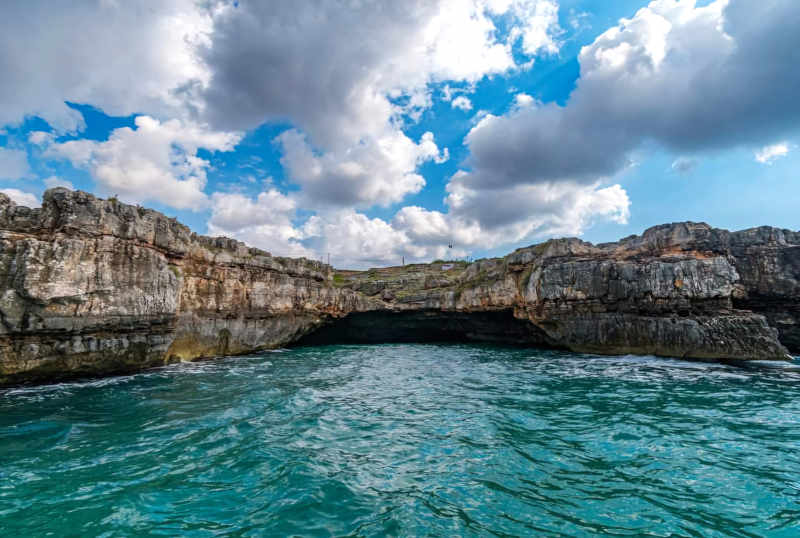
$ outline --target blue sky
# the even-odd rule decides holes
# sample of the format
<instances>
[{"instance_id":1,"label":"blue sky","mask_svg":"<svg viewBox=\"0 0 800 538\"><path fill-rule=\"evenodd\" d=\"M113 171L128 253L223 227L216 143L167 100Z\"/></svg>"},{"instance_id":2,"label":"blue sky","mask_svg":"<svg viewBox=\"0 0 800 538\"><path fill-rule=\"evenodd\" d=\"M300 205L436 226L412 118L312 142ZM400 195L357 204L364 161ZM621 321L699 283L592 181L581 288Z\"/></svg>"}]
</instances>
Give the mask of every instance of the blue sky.
<instances>
[{"instance_id":1,"label":"blue sky","mask_svg":"<svg viewBox=\"0 0 800 538\"><path fill-rule=\"evenodd\" d=\"M354 9L339 1L280 6L249 2L197 4L190 0L122 5L88 0L59 8L36 2L7 9L0 62L9 74L0 84L0 188L20 203L36 205L47 187L63 185L156 208L203 233L230 235L280 255L319 257L333 251L334 266L363 267L443 257L499 255L552 236L575 235L594 242L612 241L664 222L698 220L731 230L767 224L797 230L798 187L796 138L800 109L792 95L800 76L793 58L800 42L793 29L800 10L789 1L772 0L758 5L746 1L444 0L402 6L380 1Z\"/></svg>"}]
</instances>

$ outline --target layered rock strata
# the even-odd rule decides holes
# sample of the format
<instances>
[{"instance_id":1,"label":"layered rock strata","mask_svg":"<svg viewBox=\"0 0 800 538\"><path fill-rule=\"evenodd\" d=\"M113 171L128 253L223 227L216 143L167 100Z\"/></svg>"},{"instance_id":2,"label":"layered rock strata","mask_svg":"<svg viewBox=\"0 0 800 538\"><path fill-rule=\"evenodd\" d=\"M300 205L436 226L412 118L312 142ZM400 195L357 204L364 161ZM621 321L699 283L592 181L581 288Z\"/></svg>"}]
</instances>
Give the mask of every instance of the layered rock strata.
<instances>
[{"instance_id":1,"label":"layered rock strata","mask_svg":"<svg viewBox=\"0 0 800 538\"><path fill-rule=\"evenodd\" d=\"M326 318L368 308L369 299L351 290L331 287L332 269L320 263L302 259L278 258L230 239L202 237L158 212L63 189L46 191L41 209L20 208L0 193L0 383L49 380L65 377L129 372L172 362L285 346L316 327Z\"/></svg>"},{"instance_id":2,"label":"layered rock strata","mask_svg":"<svg viewBox=\"0 0 800 538\"><path fill-rule=\"evenodd\" d=\"M60 188L46 191L41 209L22 208L0 193L0 384L49 381L68 377L131 372L158 365L285 346L297 342L465 340L544 346L603 354L634 353L705 359L783 359L800 348L800 233L765 227L731 233L693 222L664 225L614 243L595 245L575 239L554 240L515 251L506 257L466 263L414 265L365 271L337 271L316 261L275 257L231 239L203 237L158 212Z\"/></svg>"}]
</instances>

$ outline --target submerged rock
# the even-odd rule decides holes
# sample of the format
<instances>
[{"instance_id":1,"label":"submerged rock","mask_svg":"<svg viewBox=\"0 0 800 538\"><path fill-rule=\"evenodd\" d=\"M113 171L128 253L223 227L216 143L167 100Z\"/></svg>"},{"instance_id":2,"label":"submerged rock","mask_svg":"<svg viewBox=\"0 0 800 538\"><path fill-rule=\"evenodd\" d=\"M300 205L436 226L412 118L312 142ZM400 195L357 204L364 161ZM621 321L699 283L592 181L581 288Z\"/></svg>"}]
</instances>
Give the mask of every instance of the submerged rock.
<instances>
[{"instance_id":1,"label":"submerged rock","mask_svg":"<svg viewBox=\"0 0 800 538\"><path fill-rule=\"evenodd\" d=\"M576 239L559 239L517 250L506 257L445 266L436 263L358 271L338 271L317 261L276 257L232 239L203 237L158 212L59 188L46 191L41 209L22 208L0 193L0 384L46 381L67 377L131 372L171 362L250 352L305 341L399 341L456 339L546 346L597 353L635 353L706 359L783 359L800 348L800 233L765 227L729 233L698 222L661 225L615 243L595 245Z\"/></svg>"}]
</instances>

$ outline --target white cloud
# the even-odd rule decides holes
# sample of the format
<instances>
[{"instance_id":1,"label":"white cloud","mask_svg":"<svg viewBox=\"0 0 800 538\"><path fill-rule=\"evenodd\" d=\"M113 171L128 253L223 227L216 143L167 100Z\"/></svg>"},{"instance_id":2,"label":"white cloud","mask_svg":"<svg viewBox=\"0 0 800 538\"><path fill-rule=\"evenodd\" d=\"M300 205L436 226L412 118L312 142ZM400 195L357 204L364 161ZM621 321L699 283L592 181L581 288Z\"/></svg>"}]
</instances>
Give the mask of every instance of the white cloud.
<instances>
[{"instance_id":1,"label":"white cloud","mask_svg":"<svg viewBox=\"0 0 800 538\"><path fill-rule=\"evenodd\" d=\"M149 116L138 116L135 120L136 130L126 127L115 129L106 141L101 142L83 139L54 144L46 150L46 155L69 159L74 166L88 169L103 194L117 195L126 202L135 203L146 201L156 201L178 209L198 210L207 207L207 197L203 190L206 183L206 172L211 163L197 156L199 148L211 151L231 151L242 136L235 133L215 132L193 123L183 122L177 119L161 122Z\"/></svg>"},{"instance_id":2,"label":"white cloud","mask_svg":"<svg viewBox=\"0 0 800 538\"><path fill-rule=\"evenodd\" d=\"M12 149L0 147L0 179L5 179L16 180L30 175L30 169L26 152L23 150Z\"/></svg>"},{"instance_id":3,"label":"white cloud","mask_svg":"<svg viewBox=\"0 0 800 538\"><path fill-rule=\"evenodd\" d=\"M31 193L26 192L13 188L0 189L0 192L5 194L18 205L25 206L33 208L42 205L38 198L38 197Z\"/></svg>"},{"instance_id":4,"label":"white cloud","mask_svg":"<svg viewBox=\"0 0 800 538\"><path fill-rule=\"evenodd\" d=\"M190 0L168 0L155 4L142 0L125 2L80 0L63 5L37 0L6 6L0 25L0 61L5 75L0 90L0 125L19 123L27 116L39 115L60 132L81 130L84 118L64 102L88 103L112 115L143 113L156 117L207 118L223 130L248 129L270 120L290 120L310 137L316 147L339 149L384 130L399 112L416 116L430 105L427 84L449 80L475 82L484 76L526 66L516 64L511 46L518 41L527 56L557 51L558 7L554 0L410 0L406 2L355 3L342 0L322 0L312 5L275 2L231 4ZM501 36L494 20L501 16L508 35ZM408 97L408 105L397 105L389 95Z\"/></svg>"},{"instance_id":5,"label":"white cloud","mask_svg":"<svg viewBox=\"0 0 800 538\"><path fill-rule=\"evenodd\" d=\"M42 131L31 131L28 136L28 141L32 144L39 146L44 146L49 144L53 141L55 137L53 133Z\"/></svg>"},{"instance_id":6,"label":"white cloud","mask_svg":"<svg viewBox=\"0 0 800 538\"><path fill-rule=\"evenodd\" d=\"M383 136L365 140L361 144L343 151L316 154L304 136L296 130L288 130L276 138L284 150L284 156L281 160L293 181L302 187L302 195L305 205L316 208L331 206L345 207L349 206L368 207L376 204L387 205L401 201L407 194L419 192L425 185L425 179L415 171L425 161L444 162L448 157L447 149L440 151L431 132L425 133L417 144L399 130L387 130Z\"/></svg>"},{"instance_id":7,"label":"white cloud","mask_svg":"<svg viewBox=\"0 0 800 538\"><path fill-rule=\"evenodd\" d=\"M515 186L569 182L593 184L601 178L611 177L631 164L632 153L646 140L676 152L691 154L758 143L796 131L800 118L800 103L791 89L800 86L800 72L792 59L800 46L800 11L793 0L773 0L764 4L739 0L717 0L700 6L693 0L654 0L631 18L622 20L580 51L580 78L565 107L552 102L529 107L513 107L505 116L486 115L465 138L470 151L471 172L459 181L474 190L508 189Z\"/></svg>"},{"instance_id":8,"label":"white cloud","mask_svg":"<svg viewBox=\"0 0 800 538\"><path fill-rule=\"evenodd\" d=\"M373 133L382 134L398 108L388 99L406 96L420 100L420 94L430 82L474 82L486 75L502 73L516 67L510 41L499 40L493 16L509 16L509 40L522 39L530 55L558 48L551 36L558 30L553 17L558 5L549 0L515 0L509 3L484 0L412 0L403 3L385 2L377 10L375 5L328 0L310 7L279 3L241 3L238 8L221 11L215 18L212 36L202 54L213 75L205 94L210 119L224 128L250 128L270 119L291 118L319 147L347 146Z\"/></svg>"},{"instance_id":9,"label":"white cloud","mask_svg":"<svg viewBox=\"0 0 800 538\"><path fill-rule=\"evenodd\" d=\"M514 104L517 108L521 108L533 106L535 105L535 101L533 97L527 94L523 93L515 94Z\"/></svg>"},{"instance_id":10,"label":"white cloud","mask_svg":"<svg viewBox=\"0 0 800 538\"><path fill-rule=\"evenodd\" d=\"M754 153L755 159L758 162L762 164L772 164L777 158L784 157L789 154L790 148L787 142L783 142L763 147Z\"/></svg>"},{"instance_id":11,"label":"white cloud","mask_svg":"<svg viewBox=\"0 0 800 538\"><path fill-rule=\"evenodd\" d=\"M292 222L296 208L296 201L274 189L270 189L259 194L255 200L238 193L214 193L211 198L212 215L208 223L208 232L212 235L222 235L235 237L253 246L264 249L277 255L315 257L299 242L303 237L303 232L295 228Z\"/></svg>"},{"instance_id":12,"label":"white cloud","mask_svg":"<svg viewBox=\"0 0 800 538\"><path fill-rule=\"evenodd\" d=\"M268 189L254 198L236 193L215 193L212 197L212 215L208 223L208 232L213 235L223 235L233 237L269 251L275 255L296 256L326 260L329 252L333 264L338 267L361 268L390 264L399 264L404 256L407 261L428 260L446 255L447 247L444 242L434 243L411 233L410 215L421 208L404 208L392 222L369 217L350 208L326 210L310 217L303 223L295 224L296 198L283 194L274 189Z\"/></svg>"},{"instance_id":13,"label":"white cloud","mask_svg":"<svg viewBox=\"0 0 800 538\"><path fill-rule=\"evenodd\" d=\"M352 210L346 209L325 215L311 217L303 227L304 234L311 249L321 256L330 252L334 265L340 267L362 268L381 265L399 265L402 257L409 246L409 241L402 233L392 228L390 224L379 218L370 218Z\"/></svg>"},{"instance_id":14,"label":"white cloud","mask_svg":"<svg viewBox=\"0 0 800 538\"><path fill-rule=\"evenodd\" d=\"M296 129L279 139L287 153L284 160L294 181L303 187L309 199L322 205L340 205L352 202L362 206L393 203L423 187L425 181L414 171L422 161L414 155L413 143L401 132L405 121L417 121L432 102L429 84L446 81L470 85L484 77L519 68L512 53L512 44L519 40L527 54L550 53L558 47L555 41L557 4L549 0L516 0L509 2L482 0L416 0L382 3L379 10L374 4L326 0L311 6L273 2L240 4L236 9L223 10L215 17L212 36L200 53L213 75L202 92L206 105L204 116L217 128L252 128L265 121L290 119ZM503 16L511 29L507 39L501 39L493 18Z\"/></svg>"},{"instance_id":15,"label":"white cloud","mask_svg":"<svg viewBox=\"0 0 800 538\"><path fill-rule=\"evenodd\" d=\"M579 235L596 220L608 220L622 224L626 223L629 216L630 201L625 190L619 185L604 187L600 181L589 185L567 181L529 185L519 185L497 189L476 189L469 186L467 173L459 172L451 180L447 187L448 194L446 202L450 209L449 214L454 220L473 224L480 233L472 242L496 245L523 241L535 237L567 235Z\"/></svg>"},{"instance_id":16,"label":"white cloud","mask_svg":"<svg viewBox=\"0 0 800 538\"><path fill-rule=\"evenodd\" d=\"M556 39L560 32L558 24L558 17L559 5L554 1L520 0L510 1L509 10L521 24L511 28L510 40L521 39L522 49L530 56L543 52L553 54L558 53L559 45ZM499 5L506 4L505 0L491 0L494 4Z\"/></svg>"},{"instance_id":17,"label":"white cloud","mask_svg":"<svg viewBox=\"0 0 800 538\"><path fill-rule=\"evenodd\" d=\"M296 207L296 200L272 188L259 194L255 199L239 194L215 193L212 197L212 216L208 223L209 234L231 236L277 255L302 256L313 259L327 260L327 253L331 254L331 262L338 267L362 268L379 265L398 264L404 256L408 261L431 258L436 255L443 255L446 248L441 244L435 247L415 243L405 232L403 224L398 228L391 223L378 218L370 218L349 208L324 211L310 217L302 224L293 224Z\"/></svg>"},{"instance_id":18,"label":"white cloud","mask_svg":"<svg viewBox=\"0 0 800 538\"><path fill-rule=\"evenodd\" d=\"M198 148L227 152L240 137L230 131L253 128L267 121L289 122L295 127L278 137L288 178L302 188L291 203L331 214L344 208L394 204L426 185L417 168L425 162L443 163L449 156L448 148L439 148L431 132L414 141L402 131L407 123L417 121L432 104L432 84L447 82L466 92L484 77L530 67L534 56L558 52L558 4L552 0L418 0L370 3L324 0L314 4L272 2L229 4L171 0L154 6L142 1L93 3L85 0L65 7L35 0L6 9L0 28L0 65L10 66L0 92L0 125L38 114L50 123L56 133L35 132L28 141L45 149L45 156L64 158L89 171L103 194L115 194L130 202L156 201L178 208L212 207L217 228L226 231L233 221L223 218L226 197L208 198L204 191L209 163L197 155ZM115 129L106 141L82 139L56 144L54 135L82 128L83 118L64 101L91 104L112 115L138 114L135 129ZM261 236L277 237L281 245L294 248L296 238L284 221L233 229L237 234L260 227ZM452 104L467 111L471 101L461 94ZM38 66L32 75L25 67Z\"/></svg>"},{"instance_id":19,"label":"white cloud","mask_svg":"<svg viewBox=\"0 0 800 538\"><path fill-rule=\"evenodd\" d=\"M44 179L43 182L47 188L64 187L71 190L75 190L74 185L70 181L64 180L55 176L51 176Z\"/></svg>"},{"instance_id":20,"label":"white cloud","mask_svg":"<svg viewBox=\"0 0 800 538\"><path fill-rule=\"evenodd\" d=\"M184 114L202 105L193 95L194 90L208 81L210 74L193 50L196 45L206 40L211 27L211 13L193 0L172 0L161 2L134 0L122 2L79 0L67 3L55 3L42 0L27 0L23 2L4 3L0 27L0 61L4 78L0 86L0 125L20 123L27 115L39 115L58 131L75 131L83 127L83 118L79 113L66 105L65 101L91 104L112 115L127 115L144 111L153 114Z\"/></svg>"},{"instance_id":21,"label":"white cloud","mask_svg":"<svg viewBox=\"0 0 800 538\"><path fill-rule=\"evenodd\" d=\"M459 236L458 230L452 228L452 224L444 214L412 206L401 209L391 221L370 217L350 209L342 209L313 216L301 227L304 243L317 258L331 254L332 263L337 267L348 268L365 268L386 265L399 265L404 258L406 263L467 255L468 251L462 244L454 245L453 249L448 248L448 243Z\"/></svg>"},{"instance_id":22,"label":"white cloud","mask_svg":"<svg viewBox=\"0 0 800 538\"><path fill-rule=\"evenodd\" d=\"M469 98L463 96L459 96L452 99L451 104L452 108L460 109L464 111L468 111L472 109L472 104Z\"/></svg>"}]
</instances>

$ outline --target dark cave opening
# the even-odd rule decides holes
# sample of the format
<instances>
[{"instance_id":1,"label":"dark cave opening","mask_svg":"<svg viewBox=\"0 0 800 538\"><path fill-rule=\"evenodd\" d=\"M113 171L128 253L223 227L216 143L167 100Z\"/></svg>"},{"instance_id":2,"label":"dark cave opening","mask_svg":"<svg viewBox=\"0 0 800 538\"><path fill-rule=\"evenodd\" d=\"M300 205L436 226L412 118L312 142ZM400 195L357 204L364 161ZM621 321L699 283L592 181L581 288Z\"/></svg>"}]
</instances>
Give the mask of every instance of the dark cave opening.
<instances>
[{"instance_id":1,"label":"dark cave opening","mask_svg":"<svg viewBox=\"0 0 800 538\"><path fill-rule=\"evenodd\" d=\"M436 310L414 310L410 311L380 311L352 313L342 318L334 319L296 342L297 346L348 344L407 343L445 343L482 342L541 347L553 347L546 334L532 323L515 318L512 310L505 310L478 312L451 312Z\"/></svg>"}]
</instances>

